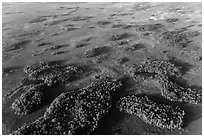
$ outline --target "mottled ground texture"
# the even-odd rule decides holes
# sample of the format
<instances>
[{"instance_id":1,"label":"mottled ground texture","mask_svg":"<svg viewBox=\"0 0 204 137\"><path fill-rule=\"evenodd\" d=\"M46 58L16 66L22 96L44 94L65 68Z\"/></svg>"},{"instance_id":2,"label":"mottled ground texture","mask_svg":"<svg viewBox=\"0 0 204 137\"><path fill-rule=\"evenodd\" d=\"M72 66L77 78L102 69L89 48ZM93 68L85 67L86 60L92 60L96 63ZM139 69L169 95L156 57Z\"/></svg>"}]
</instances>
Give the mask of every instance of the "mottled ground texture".
<instances>
[{"instance_id":1,"label":"mottled ground texture","mask_svg":"<svg viewBox=\"0 0 204 137\"><path fill-rule=\"evenodd\" d=\"M187 135L202 134L202 10L202 3L141 3L136 3L2 3L2 10L2 88L2 128L3 134L72 134L113 135Z\"/></svg>"}]
</instances>

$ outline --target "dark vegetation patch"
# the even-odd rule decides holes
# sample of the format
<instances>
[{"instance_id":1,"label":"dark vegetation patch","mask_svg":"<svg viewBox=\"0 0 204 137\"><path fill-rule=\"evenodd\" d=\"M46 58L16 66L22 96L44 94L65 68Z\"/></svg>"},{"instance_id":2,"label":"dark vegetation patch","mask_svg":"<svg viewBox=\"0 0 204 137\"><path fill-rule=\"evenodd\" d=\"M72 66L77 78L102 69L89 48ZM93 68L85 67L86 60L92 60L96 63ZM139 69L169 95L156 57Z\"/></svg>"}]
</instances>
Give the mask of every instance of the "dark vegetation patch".
<instances>
[{"instance_id":1,"label":"dark vegetation patch","mask_svg":"<svg viewBox=\"0 0 204 137\"><path fill-rule=\"evenodd\" d=\"M90 35L92 36L86 36L81 38L75 43L75 47L78 48L86 46L90 44L89 42L92 40L97 38L97 37Z\"/></svg>"},{"instance_id":2,"label":"dark vegetation patch","mask_svg":"<svg viewBox=\"0 0 204 137\"><path fill-rule=\"evenodd\" d=\"M170 62L180 69L181 74L184 75L185 74L193 68L193 65L192 65L188 63L178 59L174 57L170 57L172 58L169 58L169 62Z\"/></svg>"},{"instance_id":3,"label":"dark vegetation patch","mask_svg":"<svg viewBox=\"0 0 204 137\"><path fill-rule=\"evenodd\" d=\"M118 58L115 62L117 65L121 65L130 60L126 57L120 57L122 58Z\"/></svg>"},{"instance_id":4,"label":"dark vegetation patch","mask_svg":"<svg viewBox=\"0 0 204 137\"><path fill-rule=\"evenodd\" d=\"M58 10L63 10L67 7L62 6L57 9Z\"/></svg>"},{"instance_id":5,"label":"dark vegetation patch","mask_svg":"<svg viewBox=\"0 0 204 137\"><path fill-rule=\"evenodd\" d=\"M57 19L59 20L54 20L47 23L44 25L52 26L53 25L57 25L66 21L68 21L68 19Z\"/></svg>"},{"instance_id":6,"label":"dark vegetation patch","mask_svg":"<svg viewBox=\"0 0 204 137\"><path fill-rule=\"evenodd\" d=\"M36 18L31 20L29 23L37 23L47 21L47 18L50 16L40 16Z\"/></svg>"},{"instance_id":7,"label":"dark vegetation patch","mask_svg":"<svg viewBox=\"0 0 204 137\"><path fill-rule=\"evenodd\" d=\"M202 92L200 89L191 87L184 85L177 81L174 80L177 79L181 81L181 79L182 73L180 67L179 67L172 63L168 61L159 61L156 60L152 61L148 61L141 65L137 66L133 66L129 71L130 76L133 77L134 80L141 82L145 80L151 80L155 79L159 85L160 91L161 91L161 95L167 99L171 100L172 101L182 102L194 104L200 103L202 100ZM143 74L149 75L151 75L147 77L143 76Z\"/></svg>"},{"instance_id":8,"label":"dark vegetation patch","mask_svg":"<svg viewBox=\"0 0 204 137\"><path fill-rule=\"evenodd\" d=\"M118 28L127 29L132 27L134 26L129 24L125 24L117 23L119 24L114 24L110 27L114 28Z\"/></svg>"},{"instance_id":9,"label":"dark vegetation patch","mask_svg":"<svg viewBox=\"0 0 204 137\"><path fill-rule=\"evenodd\" d=\"M39 63L38 63L25 67L24 71L27 75L28 74L29 79L34 80L36 80L41 81L49 86L55 85L56 83L61 82L59 83L64 83L68 82L73 79L79 74L83 72L76 67L72 66L65 67L57 64L55 65L50 65L47 63L41 62Z\"/></svg>"},{"instance_id":10,"label":"dark vegetation patch","mask_svg":"<svg viewBox=\"0 0 204 137\"><path fill-rule=\"evenodd\" d=\"M115 15L119 16L123 16L132 15L135 13L133 12L129 12L131 11L127 12L119 12Z\"/></svg>"},{"instance_id":11,"label":"dark vegetation patch","mask_svg":"<svg viewBox=\"0 0 204 137\"><path fill-rule=\"evenodd\" d=\"M80 39L80 42L88 42L92 40L98 38L95 36L90 35L92 36L86 36Z\"/></svg>"},{"instance_id":12,"label":"dark vegetation patch","mask_svg":"<svg viewBox=\"0 0 204 137\"><path fill-rule=\"evenodd\" d=\"M188 46L191 41L192 43L191 39L197 36L201 35L202 34L198 31L185 31L186 29L183 30L169 31L167 31L163 32L160 36L161 40L166 42L169 45L167 46L174 47L179 47L184 48Z\"/></svg>"},{"instance_id":13,"label":"dark vegetation patch","mask_svg":"<svg viewBox=\"0 0 204 137\"><path fill-rule=\"evenodd\" d=\"M105 26L110 24L112 22L106 21L97 21L99 22L95 23L101 27Z\"/></svg>"},{"instance_id":14,"label":"dark vegetation patch","mask_svg":"<svg viewBox=\"0 0 204 137\"><path fill-rule=\"evenodd\" d=\"M49 45L53 43L49 42L40 42L42 43L38 43L37 46L39 47Z\"/></svg>"},{"instance_id":15,"label":"dark vegetation patch","mask_svg":"<svg viewBox=\"0 0 204 137\"><path fill-rule=\"evenodd\" d=\"M61 44L59 45L51 46L47 48L42 49L45 51L56 50L66 47L71 46L68 44Z\"/></svg>"},{"instance_id":16,"label":"dark vegetation patch","mask_svg":"<svg viewBox=\"0 0 204 137\"><path fill-rule=\"evenodd\" d=\"M87 28L91 29L96 27L95 26L90 26Z\"/></svg>"},{"instance_id":17,"label":"dark vegetation patch","mask_svg":"<svg viewBox=\"0 0 204 137\"><path fill-rule=\"evenodd\" d=\"M138 66L136 66L136 65L132 67L133 68L129 70L129 72L131 75L135 75L141 73L149 73L161 75L173 76L178 77L180 78L182 74L180 68L182 67L177 66L174 64L168 61L164 60L148 60L143 62L142 63L142 64Z\"/></svg>"},{"instance_id":18,"label":"dark vegetation patch","mask_svg":"<svg viewBox=\"0 0 204 137\"><path fill-rule=\"evenodd\" d=\"M63 30L67 31L71 31L75 30L80 29L80 27L76 27L71 24L63 26Z\"/></svg>"},{"instance_id":19,"label":"dark vegetation patch","mask_svg":"<svg viewBox=\"0 0 204 137\"><path fill-rule=\"evenodd\" d=\"M133 15L135 13L132 11L119 11L121 12L114 13L109 15L110 17L119 16L124 16Z\"/></svg>"},{"instance_id":20,"label":"dark vegetation patch","mask_svg":"<svg viewBox=\"0 0 204 137\"><path fill-rule=\"evenodd\" d=\"M18 51L22 50L25 46L27 44L31 42L31 40L17 40L7 45L3 46L3 50L8 52L9 51Z\"/></svg>"},{"instance_id":21,"label":"dark vegetation patch","mask_svg":"<svg viewBox=\"0 0 204 137\"><path fill-rule=\"evenodd\" d=\"M51 90L57 86L60 85L61 88L70 82L76 79L83 72L78 67L70 66L62 66L57 64L53 65L48 63L44 63L40 62L32 65L30 65L24 68L24 72L28 75L21 85L12 91L11 95L21 90L27 90L26 92L22 94L19 98L14 101L12 105L12 109L14 110L17 115L25 115L38 109L45 103L49 100L51 92L50 90Z\"/></svg>"},{"instance_id":22,"label":"dark vegetation patch","mask_svg":"<svg viewBox=\"0 0 204 137\"><path fill-rule=\"evenodd\" d=\"M153 7L154 7L156 6L151 6L151 4L147 3L145 4L144 2L143 4L139 4L134 6L132 9L132 10L137 11L145 11Z\"/></svg>"},{"instance_id":23,"label":"dark vegetation patch","mask_svg":"<svg viewBox=\"0 0 204 137\"><path fill-rule=\"evenodd\" d=\"M50 34L50 36L55 36L59 35L59 32L54 33Z\"/></svg>"},{"instance_id":24,"label":"dark vegetation patch","mask_svg":"<svg viewBox=\"0 0 204 137\"><path fill-rule=\"evenodd\" d=\"M153 32L151 31L146 31L142 33L139 35L142 37L147 37L153 34Z\"/></svg>"},{"instance_id":25,"label":"dark vegetation patch","mask_svg":"<svg viewBox=\"0 0 204 137\"><path fill-rule=\"evenodd\" d=\"M122 41L117 41L117 44L120 45L124 45L129 43L129 40L120 40Z\"/></svg>"},{"instance_id":26,"label":"dark vegetation patch","mask_svg":"<svg viewBox=\"0 0 204 137\"><path fill-rule=\"evenodd\" d=\"M34 56L38 56L44 54L44 52L42 51L38 51L33 54L31 55Z\"/></svg>"},{"instance_id":27,"label":"dark vegetation patch","mask_svg":"<svg viewBox=\"0 0 204 137\"><path fill-rule=\"evenodd\" d=\"M135 44L134 44L125 48L126 51L135 51L143 49L144 49L148 48L144 45L146 44L141 43L137 43Z\"/></svg>"},{"instance_id":28,"label":"dark vegetation patch","mask_svg":"<svg viewBox=\"0 0 204 137\"><path fill-rule=\"evenodd\" d=\"M84 47L89 45L91 43L79 42L77 43L76 43L75 47L78 48Z\"/></svg>"},{"instance_id":29,"label":"dark vegetation patch","mask_svg":"<svg viewBox=\"0 0 204 137\"><path fill-rule=\"evenodd\" d=\"M85 50L84 56L87 58L89 58L101 55L102 54L109 52L110 49L108 48L110 47L104 46L100 47L97 47L91 48L86 51Z\"/></svg>"},{"instance_id":30,"label":"dark vegetation patch","mask_svg":"<svg viewBox=\"0 0 204 137\"><path fill-rule=\"evenodd\" d=\"M112 41L116 41L129 38L131 36L133 36L131 34L126 32L127 33L117 34L113 35L109 36L111 35L108 36L108 40Z\"/></svg>"},{"instance_id":31,"label":"dark vegetation patch","mask_svg":"<svg viewBox=\"0 0 204 137\"><path fill-rule=\"evenodd\" d=\"M161 76L157 79L159 79L159 83L161 87L161 95L166 98L172 101L184 102L194 104L200 103L202 100L202 90L196 89L198 88L185 87L181 85L177 82L173 82L175 81L170 79L171 78L165 77L163 76L162 78Z\"/></svg>"},{"instance_id":32,"label":"dark vegetation patch","mask_svg":"<svg viewBox=\"0 0 204 137\"><path fill-rule=\"evenodd\" d=\"M37 135L57 135L62 134L66 135L75 134L90 134L97 128L98 124L102 117L103 117L108 113L111 108L112 104L112 96L121 88L122 84L121 82L117 80L103 79L103 80L93 83L86 87L72 92L63 93L54 100L43 115L33 122L29 124L26 124L12 133L17 135L20 134L29 135L33 134Z\"/></svg>"},{"instance_id":33,"label":"dark vegetation patch","mask_svg":"<svg viewBox=\"0 0 204 137\"><path fill-rule=\"evenodd\" d=\"M72 14L70 13L65 13L61 14L61 16L68 16Z\"/></svg>"},{"instance_id":34,"label":"dark vegetation patch","mask_svg":"<svg viewBox=\"0 0 204 137\"><path fill-rule=\"evenodd\" d=\"M14 110L15 114L20 115L28 115L26 114L30 113L41 106L45 100L45 96L42 94L44 94L44 90L46 87L46 85L42 84L37 84L39 85L34 85L29 88L25 93L21 94L21 96L12 103L12 109Z\"/></svg>"},{"instance_id":35,"label":"dark vegetation patch","mask_svg":"<svg viewBox=\"0 0 204 137\"><path fill-rule=\"evenodd\" d=\"M68 53L70 51L54 51L56 52L52 52L51 55L58 55Z\"/></svg>"},{"instance_id":36,"label":"dark vegetation patch","mask_svg":"<svg viewBox=\"0 0 204 137\"><path fill-rule=\"evenodd\" d=\"M177 18L170 18L166 19L166 22L171 23L173 23L179 21L179 19Z\"/></svg>"},{"instance_id":37,"label":"dark vegetation patch","mask_svg":"<svg viewBox=\"0 0 204 137\"><path fill-rule=\"evenodd\" d=\"M88 20L94 18L93 16L76 16L69 19L71 21L83 21Z\"/></svg>"},{"instance_id":38,"label":"dark vegetation patch","mask_svg":"<svg viewBox=\"0 0 204 137\"><path fill-rule=\"evenodd\" d=\"M163 29L164 29L165 26L162 24L156 23L158 24L150 24L136 25L134 26L137 31L157 31Z\"/></svg>"},{"instance_id":39,"label":"dark vegetation patch","mask_svg":"<svg viewBox=\"0 0 204 137\"><path fill-rule=\"evenodd\" d=\"M98 64L99 64L105 61L109 60L110 56L110 54L101 54L97 56L97 58L93 61Z\"/></svg>"},{"instance_id":40,"label":"dark vegetation patch","mask_svg":"<svg viewBox=\"0 0 204 137\"><path fill-rule=\"evenodd\" d=\"M39 30L33 30L29 31L22 31L15 35L14 33L14 37L22 38L26 38L35 36L39 34L40 34L41 31Z\"/></svg>"},{"instance_id":41,"label":"dark vegetation patch","mask_svg":"<svg viewBox=\"0 0 204 137\"><path fill-rule=\"evenodd\" d=\"M128 113L129 114L136 115L142 119L143 119L144 122L157 126L161 128L174 129L181 129L182 125L183 125L183 121L185 113L184 110L180 109L177 105L177 107L170 106L172 105L160 104L155 102L150 99L149 97L145 96L133 95L132 95L125 97L121 98L119 102L118 103L118 108L120 111L124 111Z\"/></svg>"},{"instance_id":42,"label":"dark vegetation patch","mask_svg":"<svg viewBox=\"0 0 204 137\"><path fill-rule=\"evenodd\" d=\"M174 107L178 106L180 108L185 111L185 114L183 120L183 124L182 128L185 129L191 122L196 120L202 117L201 110L202 112L202 107L199 105L189 104L187 103L173 102L163 97L162 95L158 94L149 94L148 96L151 100L160 104L165 104L170 105Z\"/></svg>"}]
</instances>

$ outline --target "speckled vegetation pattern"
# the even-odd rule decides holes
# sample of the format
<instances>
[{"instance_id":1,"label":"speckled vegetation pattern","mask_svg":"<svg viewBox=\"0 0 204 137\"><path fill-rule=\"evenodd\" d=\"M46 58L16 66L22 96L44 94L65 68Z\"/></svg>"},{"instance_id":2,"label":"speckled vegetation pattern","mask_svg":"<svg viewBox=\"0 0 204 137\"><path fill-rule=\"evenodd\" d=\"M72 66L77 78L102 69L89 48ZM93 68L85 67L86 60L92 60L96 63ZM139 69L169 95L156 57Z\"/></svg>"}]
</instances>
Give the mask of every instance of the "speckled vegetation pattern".
<instances>
[{"instance_id":1,"label":"speckled vegetation pattern","mask_svg":"<svg viewBox=\"0 0 204 137\"><path fill-rule=\"evenodd\" d=\"M157 126L162 128L175 129L179 129L182 127L183 123L183 119L185 114L184 110L180 109L179 107L175 107L168 105L163 104L159 104L151 100L146 96L142 96L142 97L134 95L130 95L132 96L129 96L121 98L118 104L118 107L120 111L124 111L130 114L136 115L143 119L146 122Z\"/></svg>"},{"instance_id":2,"label":"speckled vegetation pattern","mask_svg":"<svg viewBox=\"0 0 204 137\"><path fill-rule=\"evenodd\" d=\"M19 134L67 135L71 134L118 135L190 135L202 134L202 2L196 2L126 2L97 3L87 2L56 2L52 3L46 2L2 2L2 135Z\"/></svg>"},{"instance_id":3,"label":"speckled vegetation pattern","mask_svg":"<svg viewBox=\"0 0 204 137\"><path fill-rule=\"evenodd\" d=\"M161 95L168 99L172 101L184 102L189 103L196 104L202 101L202 94L201 90L192 88L190 87L184 87L175 82L172 81L172 79L177 78L181 78L182 74L181 71L181 67L175 66L176 65L168 61L162 60L163 61L156 60L152 60L154 61L146 61L142 64L138 66L132 66L129 70L128 72L133 79L141 82L145 80L149 80L156 79L157 83L158 82L161 93ZM146 77L139 74L147 74L151 75L148 77L147 75Z\"/></svg>"},{"instance_id":4,"label":"speckled vegetation pattern","mask_svg":"<svg viewBox=\"0 0 204 137\"><path fill-rule=\"evenodd\" d=\"M116 80L103 79L103 80L95 83L91 83L90 85L86 87L73 92L63 93L54 100L50 105L44 114L44 115L39 118L35 121L30 124L25 125L12 133L15 134L36 134L34 135L41 134L49 134L54 135L63 134L67 135L68 134L89 134L94 131L97 127L99 120L108 113L111 107L111 97L121 88L122 84L120 81Z\"/></svg>"}]
</instances>

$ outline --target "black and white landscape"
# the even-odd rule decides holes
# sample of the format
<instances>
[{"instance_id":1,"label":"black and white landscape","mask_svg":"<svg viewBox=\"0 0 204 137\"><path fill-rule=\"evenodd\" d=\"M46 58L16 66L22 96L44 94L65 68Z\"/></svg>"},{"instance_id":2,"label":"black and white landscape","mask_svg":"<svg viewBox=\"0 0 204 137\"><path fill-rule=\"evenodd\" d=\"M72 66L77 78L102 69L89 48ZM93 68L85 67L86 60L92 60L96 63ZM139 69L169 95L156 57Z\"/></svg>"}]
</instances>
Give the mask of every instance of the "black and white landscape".
<instances>
[{"instance_id":1,"label":"black and white landscape","mask_svg":"<svg viewBox=\"0 0 204 137\"><path fill-rule=\"evenodd\" d=\"M148 3L137 2L119 3L114 2L100 3L72 3L67 2L51 3L47 2L39 3L30 2L26 3L9 3L3 2L2 7L2 128L3 134L48 135L142 135L197 135L202 134L202 2L189 3L185 2L181 3L160 3L156 2Z\"/></svg>"}]
</instances>

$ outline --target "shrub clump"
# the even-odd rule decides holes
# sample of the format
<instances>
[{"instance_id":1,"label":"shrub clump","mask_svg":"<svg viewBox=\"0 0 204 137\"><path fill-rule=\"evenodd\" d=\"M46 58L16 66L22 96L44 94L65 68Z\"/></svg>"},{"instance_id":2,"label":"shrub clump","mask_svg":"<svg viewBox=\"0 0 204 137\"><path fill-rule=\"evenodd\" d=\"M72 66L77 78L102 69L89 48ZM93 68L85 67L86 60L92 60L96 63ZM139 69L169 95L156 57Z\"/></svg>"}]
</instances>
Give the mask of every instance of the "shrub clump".
<instances>
[{"instance_id":1,"label":"shrub clump","mask_svg":"<svg viewBox=\"0 0 204 137\"><path fill-rule=\"evenodd\" d=\"M177 47L184 47L182 48L186 47L191 40L190 39L199 35L200 35L200 32L196 31L189 31L187 32L183 30L178 30L174 31L169 31L163 32L160 36L161 40L167 42L168 46Z\"/></svg>"},{"instance_id":2,"label":"shrub clump","mask_svg":"<svg viewBox=\"0 0 204 137\"><path fill-rule=\"evenodd\" d=\"M172 101L184 102L194 104L196 104L202 101L202 92L201 90L189 87L185 87L175 81L173 81L173 78L181 78L181 73L180 68L171 63L167 61L163 61L153 60L155 61L150 61L144 62L144 64L137 66L132 66L129 70L128 72L131 77L133 77L133 79L139 82L143 82L145 80L153 80L153 79L157 81L159 85L159 87L161 91L161 95L167 99L171 100Z\"/></svg>"},{"instance_id":3,"label":"shrub clump","mask_svg":"<svg viewBox=\"0 0 204 137\"><path fill-rule=\"evenodd\" d=\"M120 111L124 111L128 113L129 114L137 115L139 117L144 120L144 122L157 126L161 128L174 129L181 129L181 128L183 124L183 119L185 114L184 110L183 110L178 107L174 107L169 105L163 104L159 104L153 101L146 96L144 96L140 97L136 95L132 95L130 96L129 96L121 98L118 104L118 108Z\"/></svg>"},{"instance_id":4,"label":"shrub clump","mask_svg":"<svg viewBox=\"0 0 204 137\"><path fill-rule=\"evenodd\" d=\"M108 40L112 41L116 41L128 38L129 36L130 38L130 34L128 33L121 33L123 34L119 34L113 35L108 37Z\"/></svg>"},{"instance_id":5,"label":"shrub clump","mask_svg":"<svg viewBox=\"0 0 204 137\"><path fill-rule=\"evenodd\" d=\"M169 18L165 20L167 21L165 22L172 23L176 22L180 19L176 18Z\"/></svg>"},{"instance_id":6,"label":"shrub clump","mask_svg":"<svg viewBox=\"0 0 204 137\"><path fill-rule=\"evenodd\" d=\"M105 51L107 47L105 46L101 47L97 47L91 48L85 51L84 56L87 58L89 58L97 56L101 54Z\"/></svg>"},{"instance_id":7,"label":"shrub clump","mask_svg":"<svg viewBox=\"0 0 204 137\"><path fill-rule=\"evenodd\" d=\"M156 23L158 24L147 24L137 25L135 26L136 30L141 31L156 31L160 29L163 29L164 27L164 25L162 24Z\"/></svg>"},{"instance_id":8,"label":"shrub clump","mask_svg":"<svg viewBox=\"0 0 204 137\"><path fill-rule=\"evenodd\" d=\"M96 24L102 27L111 23L112 22L106 21L98 21Z\"/></svg>"},{"instance_id":9,"label":"shrub clump","mask_svg":"<svg viewBox=\"0 0 204 137\"><path fill-rule=\"evenodd\" d=\"M22 50L24 46L25 45L29 43L30 42L32 41L29 40L17 40L13 42L12 43L5 46L3 46L3 50L8 52L15 51L17 52Z\"/></svg>"},{"instance_id":10,"label":"shrub clump","mask_svg":"<svg viewBox=\"0 0 204 137\"><path fill-rule=\"evenodd\" d=\"M21 94L20 98L16 99L12 104L12 108L15 112L15 114L20 115L27 115L29 113L33 111L43 103L44 97L43 90L45 89L46 85L40 84L36 85L35 85L29 88L29 90L22 94Z\"/></svg>"},{"instance_id":11,"label":"shrub clump","mask_svg":"<svg viewBox=\"0 0 204 137\"><path fill-rule=\"evenodd\" d=\"M125 48L126 51L133 51L133 52L138 50L145 49L146 49L146 48L145 44L141 43L136 43L132 45Z\"/></svg>"},{"instance_id":12,"label":"shrub clump","mask_svg":"<svg viewBox=\"0 0 204 137\"><path fill-rule=\"evenodd\" d=\"M83 42L78 42L80 43L76 43L75 47L78 48L84 47L88 45L89 45L89 43Z\"/></svg>"},{"instance_id":13,"label":"shrub clump","mask_svg":"<svg viewBox=\"0 0 204 137\"><path fill-rule=\"evenodd\" d=\"M81 73L83 72L78 68L73 66L71 66L65 67L57 64L55 65L50 65L46 63L41 62L31 65L27 66L24 70L24 72L28 74L29 78L33 80L39 80L44 81L42 82L48 85L48 86L52 86L52 85L57 83L58 82L62 82L66 83L73 79Z\"/></svg>"},{"instance_id":14,"label":"shrub clump","mask_svg":"<svg viewBox=\"0 0 204 137\"><path fill-rule=\"evenodd\" d=\"M71 134L89 134L93 132L96 128L100 119L108 113L111 107L111 99L114 94L121 88L122 84L120 81L113 79L114 80L106 79L102 79L104 80L93 83L86 87L72 92L63 93L54 100L44 114L44 115L39 118L35 121L29 124L23 126L12 133L13 134L25 134L29 135L34 134L38 135L41 134L41 135L45 134L49 135L66 134L64 135Z\"/></svg>"},{"instance_id":15,"label":"shrub clump","mask_svg":"<svg viewBox=\"0 0 204 137\"><path fill-rule=\"evenodd\" d=\"M55 86L55 84L63 84L61 85L67 84L78 76L82 73L81 69L78 68L73 66L68 66L68 67L57 65L51 65L47 63L40 62L32 65L30 65L24 68L24 72L28 74L28 78L27 76L26 79L31 84L22 84L21 86L11 92L15 93L21 90L25 91L26 89L27 91L14 101L12 105L12 108L15 112L15 114L20 115L25 115L33 111L41 106L46 101L45 99L47 95L44 93L47 92L48 88L51 87Z\"/></svg>"},{"instance_id":16,"label":"shrub clump","mask_svg":"<svg viewBox=\"0 0 204 137\"><path fill-rule=\"evenodd\" d=\"M168 61L163 60L159 61L161 60L151 60L153 61L148 60L144 62L141 65L137 66L133 66L132 69L128 72L132 75L134 75L144 73L150 73L160 75L165 75L172 76L181 77L181 72L180 67L174 66L176 65Z\"/></svg>"},{"instance_id":17,"label":"shrub clump","mask_svg":"<svg viewBox=\"0 0 204 137\"><path fill-rule=\"evenodd\" d=\"M188 87L183 87L176 83L172 81L167 77L163 76L158 76L160 88L161 90L161 95L168 99L172 101L184 102L194 104L196 104L202 101L202 91L200 90Z\"/></svg>"},{"instance_id":18,"label":"shrub clump","mask_svg":"<svg viewBox=\"0 0 204 137\"><path fill-rule=\"evenodd\" d=\"M118 65L121 65L130 60L126 57L121 57L123 58L119 58L114 62Z\"/></svg>"}]
</instances>

